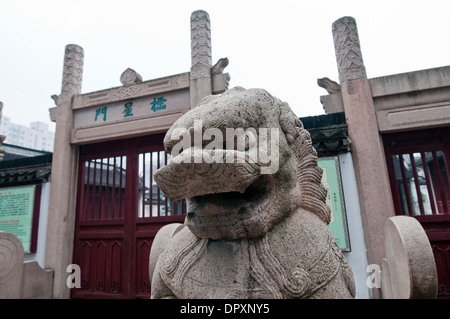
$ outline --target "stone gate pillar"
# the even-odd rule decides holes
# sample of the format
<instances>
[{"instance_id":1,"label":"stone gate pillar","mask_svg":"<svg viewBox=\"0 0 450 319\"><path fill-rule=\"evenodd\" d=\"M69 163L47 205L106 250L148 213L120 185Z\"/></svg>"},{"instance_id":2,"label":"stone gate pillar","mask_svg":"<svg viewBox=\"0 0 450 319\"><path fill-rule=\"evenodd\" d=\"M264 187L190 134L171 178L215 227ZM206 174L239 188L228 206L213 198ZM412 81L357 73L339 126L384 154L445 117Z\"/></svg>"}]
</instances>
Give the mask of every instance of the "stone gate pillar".
<instances>
[{"instance_id":1,"label":"stone gate pillar","mask_svg":"<svg viewBox=\"0 0 450 319\"><path fill-rule=\"evenodd\" d=\"M210 23L210 19L207 12L200 10L192 13L191 16L191 59L190 82L190 94L191 108L198 104L205 96L212 94L211 74L212 62L211 36Z\"/></svg>"},{"instance_id":2,"label":"stone gate pillar","mask_svg":"<svg viewBox=\"0 0 450 319\"><path fill-rule=\"evenodd\" d=\"M383 144L378 128L369 80L367 78L366 72L362 57L355 18L349 17L343 17L333 23L332 30L342 95L349 135L352 144L351 148L357 182L363 226L369 264L377 264L381 266L383 257L385 256L383 238L383 229L386 219L394 215L394 209L385 159Z\"/></svg>"},{"instance_id":3,"label":"stone gate pillar","mask_svg":"<svg viewBox=\"0 0 450 319\"><path fill-rule=\"evenodd\" d=\"M57 98L57 107L50 110L51 119L56 122L54 150L52 164L50 199L48 217L48 229L46 243L45 267L54 270L54 281L53 298L69 298L70 291L66 284L67 275L66 270L72 260L75 214L76 192L78 151L78 147L70 143L73 123L72 100L73 96L81 93L84 51L80 46L69 44L65 49L61 94Z\"/></svg>"}]
</instances>

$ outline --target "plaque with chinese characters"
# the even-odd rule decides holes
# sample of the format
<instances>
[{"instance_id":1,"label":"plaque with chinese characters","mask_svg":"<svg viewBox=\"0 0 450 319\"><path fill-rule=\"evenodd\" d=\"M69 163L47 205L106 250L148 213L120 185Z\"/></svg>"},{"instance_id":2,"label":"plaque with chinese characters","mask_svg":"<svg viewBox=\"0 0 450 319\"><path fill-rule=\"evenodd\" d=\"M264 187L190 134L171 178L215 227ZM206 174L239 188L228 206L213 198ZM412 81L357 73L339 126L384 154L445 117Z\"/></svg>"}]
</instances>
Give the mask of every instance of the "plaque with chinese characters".
<instances>
[{"instance_id":1,"label":"plaque with chinese characters","mask_svg":"<svg viewBox=\"0 0 450 319\"><path fill-rule=\"evenodd\" d=\"M5 188L0 189L0 231L3 231L11 233L17 237L22 243L25 253L30 253L31 243L32 238L31 237L33 217L33 212L35 191L35 187L33 184L32 186Z\"/></svg>"},{"instance_id":2,"label":"plaque with chinese characters","mask_svg":"<svg viewBox=\"0 0 450 319\"><path fill-rule=\"evenodd\" d=\"M189 109L189 105L185 102L189 101L189 90L178 90L180 91L166 92L160 94L117 101L106 104L77 109L74 113L74 127L77 128L109 124L143 118L154 117L171 114L179 112L184 112Z\"/></svg>"},{"instance_id":3,"label":"plaque with chinese characters","mask_svg":"<svg viewBox=\"0 0 450 319\"><path fill-rule=\"evenodd\" d=\"M350 242L346 214L343 188L338 156L333 156L329 157L325 157L319 158L318 164L323 170L322 183L327 190L327 204L331 210L331 220L329 227L338 245L342 251L350 252Z\"/></svg>"}]
</instances>

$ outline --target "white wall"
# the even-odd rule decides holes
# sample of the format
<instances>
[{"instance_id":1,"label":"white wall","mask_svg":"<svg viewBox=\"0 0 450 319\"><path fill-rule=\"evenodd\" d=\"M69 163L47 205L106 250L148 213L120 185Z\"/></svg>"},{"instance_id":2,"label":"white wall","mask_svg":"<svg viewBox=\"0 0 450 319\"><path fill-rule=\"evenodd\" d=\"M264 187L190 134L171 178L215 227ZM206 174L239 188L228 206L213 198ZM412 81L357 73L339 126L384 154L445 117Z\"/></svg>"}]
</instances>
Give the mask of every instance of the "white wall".
<instances>
[{"instance_id":1,"label":"white wall","mask_svg":"<svg viewBox=\"0 0 450 319\"><path fill-rule=\"evenodd\" d=\"M45 249L47 229L47 224L49 204L50 194L50 182L42 184L41 196L40 207L39 220L38 231L37 248L36 253L30 254L25 254L24 261L37 261L42 268L44 268L45 262L44 263L45 257Z\"/></svg>"},{"instance_id":2,"label":"white wall","mask_svg":"<svg viewBox=\"0 0 450 319\"><path fill-rule=\"evenodd\" d=\"M372 298L372 291L367 286L366 281L369 274L367 270L368 263L367 258L367 252L364 239L364 234L362 222L356 181L351 153L339 154L339 161L341 172L344 196L349 233L351 249L351 252L345 252L344 254L352 269L355 281L356 289L356 298L361 299L365 299Z\"/></svg>"}]
</instances>

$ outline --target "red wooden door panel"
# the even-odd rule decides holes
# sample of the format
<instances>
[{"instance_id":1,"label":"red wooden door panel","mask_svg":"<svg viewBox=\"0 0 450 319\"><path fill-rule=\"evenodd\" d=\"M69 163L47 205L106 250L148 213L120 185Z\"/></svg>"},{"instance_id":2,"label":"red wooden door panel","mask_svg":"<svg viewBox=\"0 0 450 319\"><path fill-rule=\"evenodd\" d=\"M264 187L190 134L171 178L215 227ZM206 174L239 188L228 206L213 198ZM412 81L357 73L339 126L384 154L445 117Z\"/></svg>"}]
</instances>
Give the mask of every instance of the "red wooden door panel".
<instances>
[{"instance_id":1,"label":"red wooden door panel","mask_svg":"<svg viewBox=\"0 0 450 319\"><path fill-rule=\"evenodd\" d=\"M126 200L131 190L126 188L127 182L126 170L128 158L125 154L114 154L110 156L86 153L80 156L76 225L73 263L78 264L81 270L81 288L72 290L72 298L125 298L129 296L129 286L125 283L129 282L129 274L126 270L129 266L129 258L126 247L129 240L126 235L127 231L127 224L130 207Z\"/></svg>"},{"instance_id":2,"label":"red wooden door panel","mask_svg":"<svg viewBox=\"0 0 450 319\"><path fill-rule=\"evenodd\" d=\"M438 298L450 298L450 157L450 128L439 128L410 132L387 134L383 136L386 157L395 209L397 215L407 215L416 217L423 227L430 241L433 251L437 268L439 285L438 292Z\"/></svg>"},{"instance_id":3,"label":"red wooden door panel","mask_svg":"<svg viewBox=\"0 0 450 319\"><path fill-rule=\"evenodd\" d=\"M163 226L169 223L184 221L185 209L185 201L176 202L166 197L157 186L153 178L153 174L157 169L166 165L169 159L168 155L164 152L161 145L149 145L141 141L136 144L135 154L138 178L137 190L134 195L137 204L134 239L135 245L135 284L134 289L136 298L145 298L150 297L149 258L150 251L153 240L158 230Z\"/></svg>"},{"instance_id":4,"label":"red wooden door panel","mask_svg":"<svg viewBox=\"0 0 450 319\"><path fill-rule=\"evenodd\" d=\"M147 137L82 146L80 152L76 218L73 263L79 264L81 272L81 288L72 289L71 298L150 298L150 281L148 271L150 251L153 239L160 228L169 222L182 222L184 218L185 205L184 201L176 203L166 198L153 181L153 172L167 163L167 157L162 146L163 135Z\"/></svg>"}]
</instances>

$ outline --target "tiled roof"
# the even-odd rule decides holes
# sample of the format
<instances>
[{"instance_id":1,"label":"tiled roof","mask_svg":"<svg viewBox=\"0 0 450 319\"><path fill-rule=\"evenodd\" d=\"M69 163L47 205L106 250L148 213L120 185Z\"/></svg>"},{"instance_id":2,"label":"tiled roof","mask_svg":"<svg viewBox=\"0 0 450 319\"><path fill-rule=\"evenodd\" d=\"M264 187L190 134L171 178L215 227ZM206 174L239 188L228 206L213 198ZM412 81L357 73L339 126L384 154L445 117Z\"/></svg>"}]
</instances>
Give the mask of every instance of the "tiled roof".
<instances>
[{"instance_id":1,"label":"tiled roof","mask_svg":"<svg viewBox=\"0 0 450 319\"><path fill-rule=\"evenodd\" d=\"M4 160L0 162L0 186L10 186L28 184L43 183L49 180L51 172L52 154L48 154L39 156L19 158L8 160Z\"/></svg>"},{"instance_id":2,"label":"tiled roof","mask_svg":"<svg viewBox=\"0 0 450 319\"><path fill-rule=\"evenodd\" d=\"M342 153L350 152L350 146L351 142L348 136L348 131L344 113L335 113L331 114L321 115L300 118L306 130L310 133L313 145L319 156L327 156L336 155Z\"/></svg>"}]
</instances>

